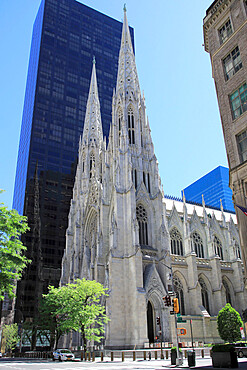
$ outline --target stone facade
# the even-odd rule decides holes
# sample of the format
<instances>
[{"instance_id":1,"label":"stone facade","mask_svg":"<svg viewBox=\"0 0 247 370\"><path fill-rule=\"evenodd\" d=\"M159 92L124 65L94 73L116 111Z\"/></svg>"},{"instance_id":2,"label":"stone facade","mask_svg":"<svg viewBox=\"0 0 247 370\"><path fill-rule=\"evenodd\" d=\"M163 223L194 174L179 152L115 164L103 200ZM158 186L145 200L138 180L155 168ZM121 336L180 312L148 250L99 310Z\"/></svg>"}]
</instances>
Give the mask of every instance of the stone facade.
<instances>
[{"instance_id":1,"label":"stone facade","mask_svg":"<svg viewBox=\"0 0 247 370\"><path fill-rule=\"evenodd\" d=\"M229 300L240 310L244 307L244 298L242 268L238 247L239 237L234 217L219 210L220 217L204 206L193 208L185 202L177 202L164 198L148 120L146 114L145 98L141 93L125 10L116 89L113 93L112 106L112 120L108 145L103 137L96 74L96 65L94 60L83 135L79 147L79 157L66 237L66 249L63 257L62 268L61 285L72 282L77 278L95 279L108 288L109 296L104 303L110 320L106 328L105 346L109 348L141 348L146 343L155 341L161 330L163 342L174 341L174 318L170 314L171 307L165 307L163 299L172 289L172 277L176 293L179 299L181 313L195 318L198 322L195 340L210 341L208 325L215 320L215 316L220 308ZM76 346L80 344L78 333L64 338L64 346ZM209 312L204 320L205 307ZM160 326L157 322L156 317L160 317Z\"/></svg>"},{"instance_id":2,"label":"stone facade","mask_svg":"<svg viewBox=\"0 0 247 370\"><path fill-rule=\"evenodd\" d=\"M247 20L247 2L244 0L219 0L214 2L207 11L204 20L204 30L205 50L210 54L212 66L212 72L215 83L222 124L223 131L230 172L230 186L233 191L233 199L238 220L243 260L245 268L245 277L247 272L247 217L236 206L236 204L247 208L247 168L244 145L247 143L243 136L247 131L247 112L245 107L247 98L240 96L241 92L238 90L246 83L247 73L247 50L246 46ZM239 96L240 100L231 101L232 97L235 92Z\"/></svg>"}]
</instances>

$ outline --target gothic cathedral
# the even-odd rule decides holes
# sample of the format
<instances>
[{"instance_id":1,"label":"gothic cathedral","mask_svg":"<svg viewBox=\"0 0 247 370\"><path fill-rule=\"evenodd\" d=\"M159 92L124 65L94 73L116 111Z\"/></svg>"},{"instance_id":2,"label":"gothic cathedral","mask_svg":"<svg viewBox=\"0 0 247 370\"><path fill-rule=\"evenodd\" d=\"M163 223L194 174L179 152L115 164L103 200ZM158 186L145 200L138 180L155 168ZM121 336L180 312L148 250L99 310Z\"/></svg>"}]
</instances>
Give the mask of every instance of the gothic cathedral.
<instances>
[{"instance_id":1,"label":"gothic cathedral","mask_svg":"<svg viewBox=\"0 0 247 370\"><path fill-rule=\"evenodd\" d=\"M110 319L106 334L106 346L110 347L133 348L133 346L142 347L153 329L153 307L163 307L162 297L167 294L167 278L166 259L169 254L169 236L165 219L165 211L158 167L146 114L145 100L141 93L125 9L119 60L116 91L113 92L112 107L112 121L107 149L103 136L96 75L96 65L94 61L82 139L79 148L79 158L70 211L65 254L63 258L61 284L65 284L79 278L95 279L109 288L109 296L106 301L106 309ZM163 322L168 322L165 317L167 310L162 310ZM151 283L153 276L156 284ZM167 338L170 336L167 328Z\"/></svg>"},{"instance_id":2,"label":"gothic cathedral","mask_svg":"<svg viewBox=\"0 0 247 370\"><path fill-rule=\"evenodd\" d=\"M69 216L66 238L66 247L62 263L62 274L60 284L64 285L80 278L96 280L108 288L109 295L104 302L110 320L106 329L105 348L143 348L145 343L153 343L156 335L162 332L162 341L167 342L174 338L173 318L162 300L172 289L171 265L174 273L173 282L175 291L180 301L180 313L196 316L196 340L207 342L218 340L215 316L224 303L230 301L239 311L245 307L246 298L243 286L242 264L238 249L239 239L237 228L230 215L225 216L223 210L210 215L204 204L191 209L192 205L187 206L185 201L171 203L170 199L164 198L148 120L146 114L145 98L141 93L125 9L118 68L117 83L112 99L112 118L108 146L103 136L96 73L96 63L94 59L83 133L79 147L79 157ZM76 346L80 343L76 335L72 342L63 344ZM156 317L160 318L160 328L156 323Z\"/></svg>"}]
</instances>

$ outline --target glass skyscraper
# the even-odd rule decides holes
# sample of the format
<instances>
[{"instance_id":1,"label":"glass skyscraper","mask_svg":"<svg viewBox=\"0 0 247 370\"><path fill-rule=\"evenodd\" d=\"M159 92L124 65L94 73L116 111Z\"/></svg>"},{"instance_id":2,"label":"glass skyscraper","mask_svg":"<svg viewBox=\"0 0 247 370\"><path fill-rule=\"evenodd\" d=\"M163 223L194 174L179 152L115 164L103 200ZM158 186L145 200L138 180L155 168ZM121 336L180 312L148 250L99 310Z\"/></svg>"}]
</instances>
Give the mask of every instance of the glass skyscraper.
<instances>
[{"instance_id":1,"label":"glass skyscraper","mask_svg":"<svg viewBox=\"0 0 247 370\"><path fill-rule=\"evenodd\" d=\"M204 196L205 204L212 207L220 208L220 199L222 200L222 204L224 209L235 213L235 211L232 199L232 191L229 187L229 169L223 166L219 166L184 189L184 192L186 200L191 201L202 204L202 195Z\"/></svg>"},{"instance_id":2,"label":"glass skyscraper","mask_svg":"<svg viewBox=\"0 0 247 370\"><path fill-rule=\"evenodd\" d=\"M113 89L116 84L118 57L121 39L122 23L107 16L74 0L42 0L34 25L26 89L14 192L13 207L28 217L30 230L22 239L27 248L27 254L33 260L25 271L23 278L18 284L16 313L20 311L24 319L35 316L38 300L49 284L57 286L60 278L60 267L65 245L65 235L77 161L79 138L82 133L92 67L92 60L95 55L96 62L98 85L104 136L108 136L111 119L111 110ZM134 43L134 31L130 28L133 45Z\"/></svg>"}]
</instances>

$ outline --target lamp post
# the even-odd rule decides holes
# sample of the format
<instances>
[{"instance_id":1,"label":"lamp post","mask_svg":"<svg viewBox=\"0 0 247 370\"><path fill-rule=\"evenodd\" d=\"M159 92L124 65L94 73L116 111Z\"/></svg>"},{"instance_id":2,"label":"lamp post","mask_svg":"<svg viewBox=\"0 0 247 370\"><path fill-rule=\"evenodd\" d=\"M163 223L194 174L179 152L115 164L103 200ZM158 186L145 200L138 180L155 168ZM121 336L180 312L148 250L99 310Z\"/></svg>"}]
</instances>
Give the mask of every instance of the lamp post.
<instances>
[{"instance_id":1,"label":"lamp post","mask_svg":"<svg viewBox=\"0 0 247 370\"><path fill-rule=\"evenodd\" d=\"M175 328L176 342L177 354L176 365L182 365L183 363L183 358L180 358L179 353L179 342L178 338L177 321L177 316L175 311L174 314ZM170 276L171 281L172 285L172 295L175 296L175 292L173 280L173 273L172 266L169 266L164 263L165 262L160 261L167 256L164 256L158 261L171 271Z\"/></svg>"}]
</instances>

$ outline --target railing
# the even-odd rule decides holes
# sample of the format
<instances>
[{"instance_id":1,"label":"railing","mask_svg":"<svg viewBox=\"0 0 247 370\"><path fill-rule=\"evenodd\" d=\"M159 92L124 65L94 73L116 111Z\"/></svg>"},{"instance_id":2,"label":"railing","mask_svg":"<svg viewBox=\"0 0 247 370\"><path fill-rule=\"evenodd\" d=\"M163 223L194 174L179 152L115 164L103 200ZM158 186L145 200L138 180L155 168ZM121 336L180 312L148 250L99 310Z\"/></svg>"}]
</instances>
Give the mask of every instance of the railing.
<instances>
[{"instance_id":1,"label":"railing","mask_svg":"<svg viewBox=\"0 0 247 370\"><path fill-rule=\"evenodd\" d=\"M79 356L75 356L78 358L79 357L84 361L95 361L96 358L102 362L107 359L112 362L116 359L121 359L123 363L126 359L135 361L138 359L148 360L169 359L171 356L171 348L158 349L154 349L148 348L147 349L135 350L123 350L125 351L118 350L112 351L108 350L92 352L76 351ZM48 352L30 351L31 352L19 353L15 353L14 356L20 358L44 359L48 359L52 358L52 352ZM210 357L210 347L205 347L203 348L194 348L197 359L198 358ZM187 351L193 348L181 348L184 358L187 358Z\"/></svg>"}]
</instances>

